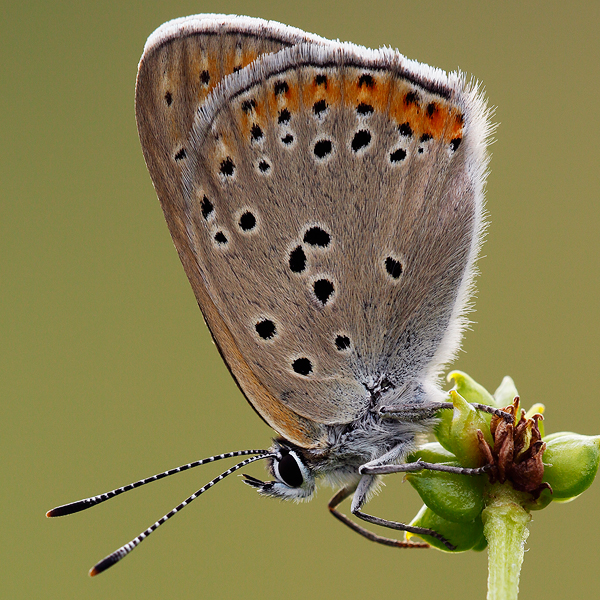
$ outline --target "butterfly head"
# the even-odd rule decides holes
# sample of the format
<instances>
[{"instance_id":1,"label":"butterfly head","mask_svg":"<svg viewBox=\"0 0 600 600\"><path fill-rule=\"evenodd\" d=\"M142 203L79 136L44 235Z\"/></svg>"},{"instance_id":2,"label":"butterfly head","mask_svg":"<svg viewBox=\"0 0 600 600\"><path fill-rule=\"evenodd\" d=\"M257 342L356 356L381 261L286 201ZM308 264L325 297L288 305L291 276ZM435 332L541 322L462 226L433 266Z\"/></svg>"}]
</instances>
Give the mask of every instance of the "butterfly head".
<instances>
[{"instance_id":1,"label":"butterfly head","mask_svg":"<svg viewBox=\"0 0 600 600\"><path fill-rule=\"evenodd\" d=\"M315 477L312 469L308 466L302 451L282 439L276 439L272 450L275 456L269 459L268 468L275 480L265 482L244 473L244 482L253 487L262 495L297 501L309 500L313 495L315 488Z\"/></svg>"}]
</instances>

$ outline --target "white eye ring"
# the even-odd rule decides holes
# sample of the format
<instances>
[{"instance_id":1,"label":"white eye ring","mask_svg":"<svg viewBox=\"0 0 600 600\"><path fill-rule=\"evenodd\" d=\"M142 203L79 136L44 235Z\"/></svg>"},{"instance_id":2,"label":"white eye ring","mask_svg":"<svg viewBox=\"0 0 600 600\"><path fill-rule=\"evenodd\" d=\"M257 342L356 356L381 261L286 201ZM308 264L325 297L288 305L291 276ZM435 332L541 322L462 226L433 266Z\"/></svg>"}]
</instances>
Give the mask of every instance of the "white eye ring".
<instances>
[{"instance_id":1,"label":"white eye ring","mask_svg":"<svg viewBox=\"0 0 600 600\"><path fill-rule=\"evenodd\" d=\"M306 468L298 456L296 452L291 450L273 461L273 468L274 474L278 481L283 484L292 489L299 488L306 482L307 478Z\"/></svg>"}]
</instances>

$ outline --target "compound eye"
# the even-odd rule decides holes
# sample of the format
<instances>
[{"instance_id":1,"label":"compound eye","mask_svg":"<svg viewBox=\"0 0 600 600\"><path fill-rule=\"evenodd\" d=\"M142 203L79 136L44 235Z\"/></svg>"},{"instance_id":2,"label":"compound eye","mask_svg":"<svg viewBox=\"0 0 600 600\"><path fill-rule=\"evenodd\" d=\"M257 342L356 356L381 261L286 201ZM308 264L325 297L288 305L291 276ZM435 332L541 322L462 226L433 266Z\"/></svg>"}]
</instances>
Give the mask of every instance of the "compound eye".
<instances>
[{"instance_id":1,"label":"compound eye","mask_svg":"<svg viewBox=\"0 0 600 600\"><path fill-rule=\"evenodd\" d=\"M279 476L286 485L295 488L300 487L303 483L303 477L296 458L290 453L283 455L277 464Z\"/></svg>"}]
</instances>

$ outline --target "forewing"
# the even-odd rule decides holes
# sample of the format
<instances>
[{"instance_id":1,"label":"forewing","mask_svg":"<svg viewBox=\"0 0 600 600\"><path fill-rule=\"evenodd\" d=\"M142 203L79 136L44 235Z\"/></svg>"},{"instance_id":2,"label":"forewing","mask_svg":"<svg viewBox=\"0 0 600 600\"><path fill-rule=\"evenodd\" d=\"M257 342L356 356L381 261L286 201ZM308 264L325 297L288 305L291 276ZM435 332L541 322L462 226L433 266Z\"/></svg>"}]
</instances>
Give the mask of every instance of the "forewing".
<instances>
[{"instance_id":1,"label":"forewing","mask_svg":"<svg viewBox=\"0 0 600 600\"><path fill-rule=\"evenodd\" d=\"M188 138L199 108L223 78L242 69L260 56L303 41L317 43L326 41L293 28L256 19L218 15L201 15L169 22L162 26L148 39L139 67L136 88L136 116L143 153L166 218L173 240L204 316L220 351L238 383L260 415L275 429L292 441L306 447L318 445L322 434L321 428L311 421L296 414L265 388L242 356L231 332L209 295L199 262L200 258L191 244L187 233L190 215L183 196L181 150L188 147Z\"/></svg>"}]
</instances>

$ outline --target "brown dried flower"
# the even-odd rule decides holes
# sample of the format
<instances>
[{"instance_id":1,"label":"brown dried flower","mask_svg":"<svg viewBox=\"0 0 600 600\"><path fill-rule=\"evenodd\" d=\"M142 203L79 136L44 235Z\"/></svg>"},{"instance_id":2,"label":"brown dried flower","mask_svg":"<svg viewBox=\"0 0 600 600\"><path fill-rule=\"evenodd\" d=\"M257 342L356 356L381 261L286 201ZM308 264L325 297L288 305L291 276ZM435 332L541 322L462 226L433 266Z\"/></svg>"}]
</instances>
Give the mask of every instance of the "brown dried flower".
<instances>
[{"instance_id":1,"label":"brown dried flower","mask_svg":"<svg viewBox=\"0 0 600 600\"><path fill-rule=\"evenodd\" d=\"M536 500L544 489L551 489L549 484L542 482L544 467L542 458L546 445L543 441L537 422L543 418L541 414L535 414L530 419L525 419L525 411L519 408L519 397L517 396L511 405L502 410L515 416L515 424L506 422L501 417L493 416L490 425L490 430L493 437L493 447L485 439L482 431L477 432L480 449L491 467L488 473L491 484L496 481L503 483L508 480L516 490L530 493ZM516 416L520 411L520 417L517 422Z\"/></svg>"}]
</instances>

